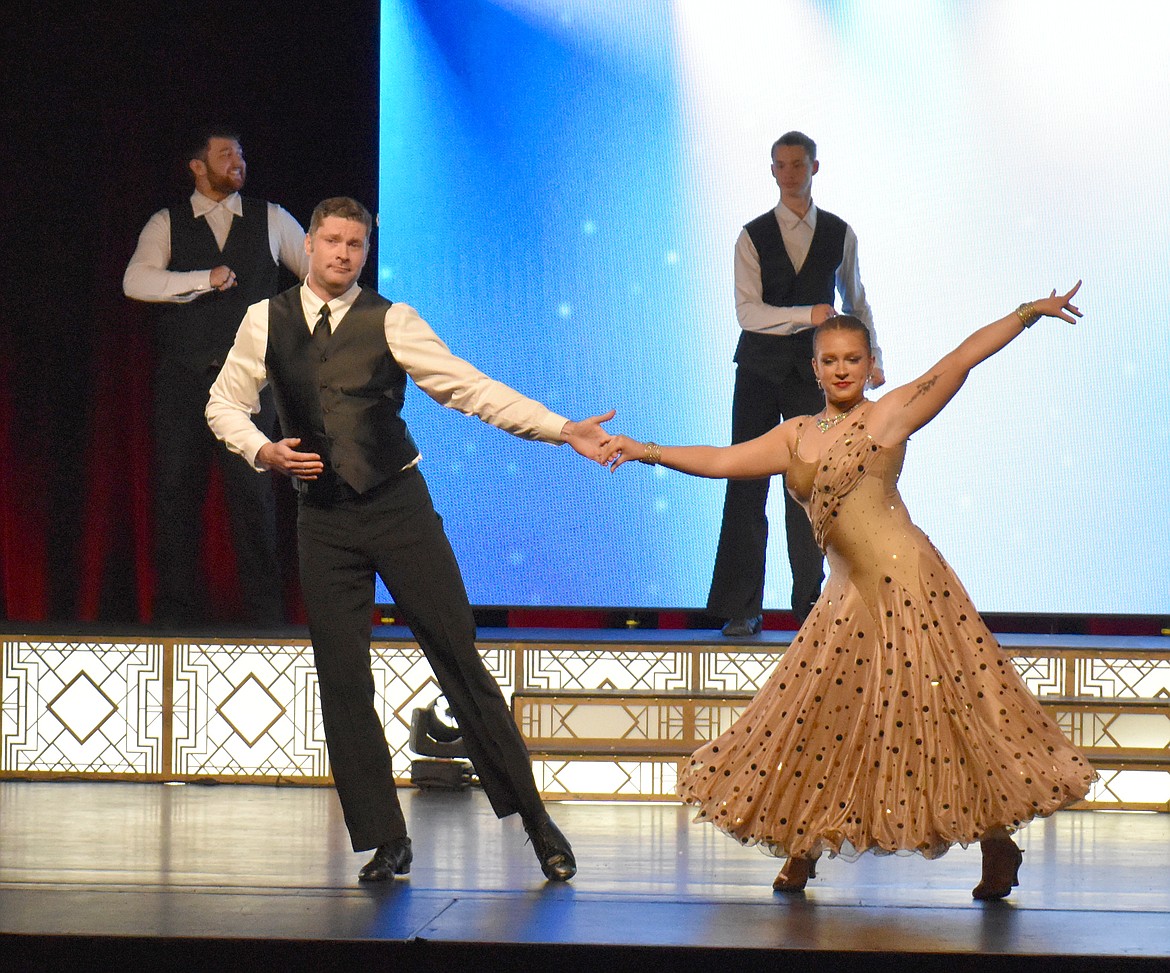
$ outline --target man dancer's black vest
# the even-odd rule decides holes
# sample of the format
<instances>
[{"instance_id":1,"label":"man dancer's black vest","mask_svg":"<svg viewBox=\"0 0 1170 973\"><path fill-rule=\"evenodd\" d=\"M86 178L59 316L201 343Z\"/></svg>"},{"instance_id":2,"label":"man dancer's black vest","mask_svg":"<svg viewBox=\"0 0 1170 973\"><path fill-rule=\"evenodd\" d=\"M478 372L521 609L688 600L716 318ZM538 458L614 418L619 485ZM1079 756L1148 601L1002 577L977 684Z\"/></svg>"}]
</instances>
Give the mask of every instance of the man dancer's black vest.
<instances>
[{"instance_id":1,"label":"man dancer's black vest","mask_svg":"<svg viewBox=\"0 0 1170 973\"><path fill-rule=\"evenodd\" d=\"M317 349L305 318L298 284L269 301L268 341L265 362L284 436L302 439L298 451L320 453L326 472L316 481L300 481L302 494L308 500L326 502L336 498L338 478L360 495L390 479L419 454L400 413L405 397L406 373L392 356L385 340L384 319L391 302L365 288L332 334L324 351Z\"/></svg>"},{"instance_id":2,"label":"man dancer's black vest","mask_svg":"<svg viewBox=\"0 0 1170 973\"><path fill-rule=\"evenodd\" d=\"M806 259L799 273L795 271L785 247L775 212L770 210L744 226L759 254L764 303L786 307L832 304L834 300L836 271L841 263L847 226L845 222L833 214L818 208L816 226ZM792 335L772 335L743 330L733 359L743 367L766 376L779 373L795 358L811 361L813 328L809 328Z\"/></svg>"},{"instance_id":3,"label":"man dancer's black vest","mask_svg":"<svg viewBox=\"0 0 1170 973\"><path fill-rule=\"evenodd\" d=\"M194 218L189 199L170 207L171 259L167 269L174 271L190 271L226 265L236 274L237 284L225 292L213 290L188 303L166 305L161 312L158 331L160 358L175 361L195 372L206 375L210 384L224 361L248 306L273 295L277 290L279 268L272 258L268 230L267 202L242 196L243 215L233 217L224 249L220 250L205 218Z\"/></svg>"}]
</instances>

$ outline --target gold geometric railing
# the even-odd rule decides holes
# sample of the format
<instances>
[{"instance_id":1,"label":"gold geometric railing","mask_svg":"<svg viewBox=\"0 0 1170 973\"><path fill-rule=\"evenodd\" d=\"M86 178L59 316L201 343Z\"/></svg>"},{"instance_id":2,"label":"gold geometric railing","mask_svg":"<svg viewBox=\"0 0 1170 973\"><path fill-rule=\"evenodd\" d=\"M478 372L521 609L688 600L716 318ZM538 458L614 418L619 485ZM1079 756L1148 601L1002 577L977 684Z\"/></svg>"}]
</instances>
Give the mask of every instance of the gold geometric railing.
<instances>
[{"instance_id":1,"label":"gold geometric railing","mask_svg":"<svg viewBox=\"0 0 1170 973\"><path fill-rule=\"evenodd\" d=\"M766 678L783 649L774 645L644 645L587 654L584 665L570 646L515 645L526 678L512 700L516 718L532 752L540 786L549 795L583 798L673 796L677 761L726 729ZM1017 645L1007 648L1026 683L1070 739L1085 750L1100 776L1082 807L1170 811L1170 639L1110 640L1111 647L1096 647L1087 639L1070 637L1060 646Z\"/></svg>"},{"instance_id":2,"label":"gold geometric railing","mask_svg":"<svg viewBox=\"0 0 1170 973\"><path fill-rule=\"evenodd\" d=\"M154 639L84 639L6 637L0 640L0 777L245 782L327 784L331 782L310 645L306 640ZM410 765L406 747L412 710L440 695L433 676L416 642L405 639L374 643L373 660L377 703L400 773ZM483 653L490 672L505 685L511 680L512 657L490 647Z\"/></svg>"},{"instance_id":3,"label":"gold geometric railing","mask_svg":"<svg viewBox=\"0 0 1170 973\"><path fill-rule=\"evenodd\" d=\"M326 784L330 780L310 646L306 640L160 639L117 638L71 639L11 636L0 639L0 777L112 779ZM678 761L726 728L764 681L787 646L774 640L738 646L704 640L692 632L632 632L621 640L559 631L556 639L506 630L481 634L478 648L512 705L517 722L530 747L539 787L551 798L673 799ZM1027 684L1074 742L1085 749L1101 776L1084 807L1170 810L1170 639L1110 640L1106 646L1071 637L1060 645L1018 644L1007 647ZM439 696L439 689L419 647L404 630L380 630L372 649L377 702L398 774L406 774L411 756L407 747L411 711Z\"/></svg>"}]
</instances>

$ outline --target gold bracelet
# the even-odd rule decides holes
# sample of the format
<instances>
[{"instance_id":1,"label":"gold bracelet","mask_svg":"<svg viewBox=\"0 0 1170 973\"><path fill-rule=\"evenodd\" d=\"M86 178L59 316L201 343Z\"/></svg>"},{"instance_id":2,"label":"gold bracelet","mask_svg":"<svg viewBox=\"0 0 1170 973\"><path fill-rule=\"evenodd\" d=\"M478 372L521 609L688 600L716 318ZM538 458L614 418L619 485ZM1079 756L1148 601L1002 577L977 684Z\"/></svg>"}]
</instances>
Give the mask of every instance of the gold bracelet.
<instances>
[{"instance_id":1,"label":"gold bracelet","mask_svg":"<svg viewBox=\"0 0 1170 973\"><path fill-rule=\"evenodd\" d=\"M644 455L639 461L647 465L656 465L660 462L661 456L661 448L658 444L651 442L646 442L644 448Z\"/></svg>"},{"instance_id":2,"label":"gold bracelet","mask_svg":"<svg viewBox=\"0 0 1170 973\"><path fill-rule=\"evenodd\" d=\"M1041 317L1040 313L1032 302L1026 302L1019 305L1015 312L1019 318L1024 329L1031 327L1033 323Z\"/></svg>"}]
</instances>

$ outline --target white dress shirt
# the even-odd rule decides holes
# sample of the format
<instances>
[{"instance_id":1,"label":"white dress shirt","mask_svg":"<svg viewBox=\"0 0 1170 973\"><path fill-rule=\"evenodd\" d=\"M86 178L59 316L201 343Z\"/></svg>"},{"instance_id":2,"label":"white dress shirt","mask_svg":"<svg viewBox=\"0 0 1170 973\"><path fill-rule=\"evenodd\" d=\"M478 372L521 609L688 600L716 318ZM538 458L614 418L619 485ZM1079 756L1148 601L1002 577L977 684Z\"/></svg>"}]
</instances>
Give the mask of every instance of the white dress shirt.
<instances>
[{"instance_id":1,"label":"white dress shirt","mask_svg":"<svg viewBox=\"0 0 1170 973\"><path fill-rule=\"evenodd\" d=\"M758 252L745 227L740 233L735 245L734 274L737 320L744 330L776 335L790 335L812 327L812 306L781 307L765 303L763 299L763 286ZM836 272L836 288L842 299L842 313L854 315L864 322L869 330L877 367L881 368L882 356L876 337L872 314L860 276L857 254L857 236L847 223L841 263ZM774 210L785 247L794 269L799 272L806 260L816 226L817 208L812 203L802 219L780 202Z\"/></svg>"},{"instance_id":2,"label":"white dress shirt","mask_svg":"<svg viewBox=\"0 0 1170 973\"><path fill-rule=\"evenodd\" d=\"M179 272L167 269L171 259L171 233L169 209L164 208L153 215L141 231L136 249L124 273L123 288L126 297L141 301L183 303L191 301L211 291L210 269ZM269 244L274 263L281 263L303 281L308 271L308 257L304 248L305 232L293 216L277 204L267 202L267 211ZM218 203L195 190L190 198L194 217L205 216L221 251L225 246L233 217L243 215L243 205L238 193L233 193Z\"/></svg>"},{"instance_id":3,"label":"white dress shirt","mask_svg":"<svg viewBox=\"0 0 1170 973\"><path fill-rule=\"evenodd\" d=\"M440 404L478 418L518 437L559 444L566 420L538 402L485 375L468 362L454 355L415 309L404 303L394 303L385 313L384 330L388 348L397 362L426 394ZM267 385L266 360L270 304L266 299L248 307L231 350L211 390L206 415L213 433L258 470L266 469L256 461L260 449L270 441L249 418L259 410L259 392ZM343 295L329 301L331 332L339 327L362 289L356 284ZM311 330L324 303L308 286L302 285L300 293L306 325Z\"/></svg>"}]
</instances>

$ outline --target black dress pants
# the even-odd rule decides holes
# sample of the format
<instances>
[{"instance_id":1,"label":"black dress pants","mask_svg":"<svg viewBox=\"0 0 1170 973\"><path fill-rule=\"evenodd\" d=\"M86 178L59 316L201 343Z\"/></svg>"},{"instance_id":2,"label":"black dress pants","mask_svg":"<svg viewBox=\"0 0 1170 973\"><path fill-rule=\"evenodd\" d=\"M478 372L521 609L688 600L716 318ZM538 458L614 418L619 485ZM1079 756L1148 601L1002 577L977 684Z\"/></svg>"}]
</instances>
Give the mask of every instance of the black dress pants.
<instances>
[{"instance_id":1,"label":"black dress pants","mask_svg":"<svg viewBox=\"0 0 1170 973\"><path fill-rule=\"evenodd\" d=\"M200 568L200 548L203 530L203 511L213 462L221 469L244 612L248 623L268 628L284 622L282 586L275 545L275 506L271 474L258 474L245 460L217 441L208 426L204 414L215 370L197 371L176 362L163 360L156 371L154 396L155 468L155 558L158 586L153 613L155 624L186 627L206 622L206 591ZM272 433L274 411L269 393L261 398L264 407L255 422L267 435Z\"/></svg>"},{"instance_id":2,"label":"black dress pants","mask_svg":"<svg viewBox=\"0 0 1170 973\"><path fill-rule=\"evenodd\" d=\"M464 743L496 815L536 816L542 808L526 747L497 683L487 670L476 649L474 620L461 574L422 475L413 467L366 494L342 496L324 505L301 497L298 512L298 538L302 587L309 619L325 734L335 782L354 851L370 849L408 833L394 784L384 728L375 709L370 647L375 572L383 578L397 608L418 641L462 731Z\"/></svg>"},{"instance_id":3,"label":"black dress pants","mask_svg":"<svg viewBox=\"0 0 1170 973\"><path fill-rule=\"evenodd\" d=\"M765 508L771 480L767 478L755 480L732 480L727 483L722 523L707 608L710 613L726 618L752 618L762 613L768 526ZM811 351L807 359L795 358L780 371L766 375L738 365L732 409L732 443L740 443L763 435L784 419L817 413L825 403L811 368ZM823 553L819 550L805 510L785 491L785 520L788 554L793 579L792 611L802 622L819 595L824 576Z\"/></svg>"}]
</instances>

